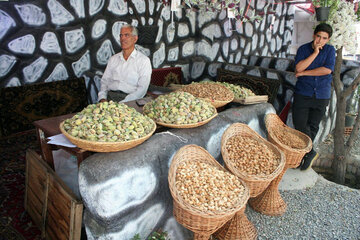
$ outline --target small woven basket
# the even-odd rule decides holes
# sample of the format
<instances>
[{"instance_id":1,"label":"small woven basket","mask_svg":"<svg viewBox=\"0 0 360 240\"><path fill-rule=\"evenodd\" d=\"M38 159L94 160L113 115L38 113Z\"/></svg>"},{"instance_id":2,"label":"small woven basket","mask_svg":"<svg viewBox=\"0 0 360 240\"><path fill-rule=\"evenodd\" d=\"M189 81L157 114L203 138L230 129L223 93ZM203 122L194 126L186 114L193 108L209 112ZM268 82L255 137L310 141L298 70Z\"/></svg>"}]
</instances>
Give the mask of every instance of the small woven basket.
<instances>
[{"instance_id":1,"label":"small woven basket","mask_svg":"<svg viewBox=\"0 0 360 240\"><path fill-rule=\"evenodd\" d=\"M207 98L199 98L209 102L210 103L216 108L219 108L226 105L227 104L233 101L233 99L225 101L215 100Z\"/></svg>"},{"instance_id":2,"label":"small woven basket","mask_svg":"<svg viewBox=\"0 0 360 240\"><path fill-rule=\"evenodd\" d=\"M250 197L255 197L264 191L273 179L279 175L283 169L285 165L285 159L284 155L277 147L260 136L260 135L245 124L241 123L234 123L225 131L222 137L221 144L221 151L225 165L233 174L241 178L246 183L250 190ZM226 146L228 139L236 135L238 135L250 137L258 141L263 143L275 153L280 160L280 162L276 169L271 174L265 175L250 175L244 172L239 171L235 166L235 162L229 158L229 155Z\"/></svg>"},{"instance_id":3,"label":"small woven basket","mask_svg":"<svg viewBox=\"0 0 360 240\"><path fill-rule=\"evenodd\" d=\"M304 155L310 151L312 147L312 142L310 138L305 134L301 132L290 127L283 123L279 116L273 113L265 115L265 121L266 127L268 134L268 140L277 146L280 150L284 152L286 159L286 164L288 168L295 168L299 166ZM298 137L304 141L306 146L300 149L293 148L281 142L276 136L274 132L278 130L279 128L283 128L288 132Z\"/></svg>"},{"instance_id":4,"label":"small woven basket","mask_svg":"<svg viewBox=\"0 0 360 240\"><path fill-rule=\"evenodd\" d=\"M149 138L150 138L155 131L156 129L156 125L154 121L153 128L149 134L143 137L129 141L123 142L105 142L91 141L78 138L72 136L65 130L63 126L64 122L61 122L59 127L61 132L74 144L79 148L95 152L112 152L123 151L134 147L142 143Z\"/></svg>"},{"instance_id":5,"label":"small woven basket","mask_svg":"<svg viewBox=\"0 0 360 240\"><path fill-rule=\"evenodd\" d=\"M194 239L207 239L218 229L234 216L236 212L244 208L249 197L249 191L245 183L241 181L245 188L244 194L238 197L237 204L227 210L214 212L204 212L197 209L183 200L176 187L176 175L177 169L180 163L188 161L200 161L211 165L217 168L217 169L226 171L206 150L199 146L195 145L186 145L178 150L173 159L170 166L168 177L170 191L173 198L173 213L176 220L186 228L194 232Z\"/></svg>"}]
</instances>

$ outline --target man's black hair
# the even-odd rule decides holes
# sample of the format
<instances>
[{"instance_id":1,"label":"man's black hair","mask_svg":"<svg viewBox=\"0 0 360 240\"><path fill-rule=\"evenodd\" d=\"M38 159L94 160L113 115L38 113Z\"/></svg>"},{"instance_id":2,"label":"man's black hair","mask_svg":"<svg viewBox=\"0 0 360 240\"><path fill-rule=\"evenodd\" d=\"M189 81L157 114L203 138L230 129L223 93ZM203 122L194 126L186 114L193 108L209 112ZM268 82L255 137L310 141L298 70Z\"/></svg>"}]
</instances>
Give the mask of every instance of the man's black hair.
<instances>
[{"instance_id":1,"label":"man's black hair","mask_svg":"<svg viewBox=\"0 0 360 240\"><path fill-rule=\"evenodd\" d=\"M333 31L332 27L328 24L324 23L319 23L321 24L317 25L314 31L314 35L315 34L319 32L324 32L328 33L329 37L329 39L332 35Z\"/></svg>"}]
</instances>

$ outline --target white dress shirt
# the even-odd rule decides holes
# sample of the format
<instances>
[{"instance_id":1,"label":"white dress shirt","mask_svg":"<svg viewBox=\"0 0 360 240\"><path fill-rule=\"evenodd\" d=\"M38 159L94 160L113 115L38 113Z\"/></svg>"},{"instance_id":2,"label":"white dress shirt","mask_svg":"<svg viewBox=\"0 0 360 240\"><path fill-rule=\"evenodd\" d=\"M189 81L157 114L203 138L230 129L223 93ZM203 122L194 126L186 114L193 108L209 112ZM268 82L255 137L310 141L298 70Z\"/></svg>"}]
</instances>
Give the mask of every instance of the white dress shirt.
<instances>
[{"instance_id":1,"label":"white dress shirt","mask_svg":"<svg viewBox=\"0 0 360 240\"><path fill-rule=\"evenodd\" d=\"M113 90L113 91L120 90L128 94L125 99L120 102L127 102L144 97L146 93L149 86L151 77L152 69L150 59L146 56L140 52L135 49L133 51L127 60L124 59L122 51L112 56L109 60L106 68L101 80L101 86L98 95L99 100L103 99L107 99L107 95L108 91Z\"/></svg>"}]
</instances>

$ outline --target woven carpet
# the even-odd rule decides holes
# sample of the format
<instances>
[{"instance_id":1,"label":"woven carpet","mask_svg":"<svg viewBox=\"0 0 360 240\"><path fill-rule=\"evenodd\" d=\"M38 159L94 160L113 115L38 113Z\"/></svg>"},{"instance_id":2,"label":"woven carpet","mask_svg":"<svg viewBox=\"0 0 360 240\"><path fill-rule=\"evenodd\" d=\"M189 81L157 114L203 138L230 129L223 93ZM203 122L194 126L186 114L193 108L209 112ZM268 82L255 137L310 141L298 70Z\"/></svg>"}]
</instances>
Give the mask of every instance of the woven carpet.
<instances>
[{"instance_id":1,"label":"woven carpet","mask_svg":"<svg viewBox=\"0 0 360 240\"><path fill-rule=\"evenodd\" d=\"M39 146L37 142L35 131L31 130L8 137L0 139L0 240L27 239L40 239L41 232L34 224L29 216L25 211L24 206L25 182L26 150L29 148L39 152Z\"/></svg>"}]
</instances>

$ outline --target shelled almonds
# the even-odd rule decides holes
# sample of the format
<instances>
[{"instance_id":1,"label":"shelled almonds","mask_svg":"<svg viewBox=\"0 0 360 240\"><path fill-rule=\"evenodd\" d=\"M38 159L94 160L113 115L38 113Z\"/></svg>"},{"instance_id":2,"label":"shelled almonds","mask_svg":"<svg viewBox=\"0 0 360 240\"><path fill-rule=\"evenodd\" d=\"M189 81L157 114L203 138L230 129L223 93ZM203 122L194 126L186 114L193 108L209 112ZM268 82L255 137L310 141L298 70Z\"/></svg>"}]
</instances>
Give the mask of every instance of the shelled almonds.
<instances>
[{"instance_id":1,"label":"shelled almonds","mask_svg":"<svg viewBox=\"0 0 360 240\"><path fill-rule=\"evenodd\" d=\"M241 172L245 173L249 175L268 175L273 173L280 163L280 158L265 144L249 136L234 135L227 140L226 145L226 149L228 152L229 160L233 161L235 168Z\"/></svg>"},{"instance_id":2,"label":"shelled almonds","mask_svg":"<svg viewBox=\"0 0 360 240\"><path fill-rule=\"evenodd\" d=\"M143 109L144 114L158 122L173 124L179 124L177 125L186 124L197 123L208 119L216 114L216 110L211 104L204 100L197 98L186 92L178 91L180 92L174 92L164 95L158 97L154 100L145 105Z\"/></svg>"},{"instance_id":3,"label":"shelled almonds","mask_svg":"<svg viewBox=\"0 0 360 240\"><path fill-rule=\"evenodd\" d=\"M233 92L226 87L220 84L211 82L203 82L201 83L192 83L188 85L184 85L179 91L184 91L190 93L196 97L200 98L204 98L212 100L221 101L232 101L234 97L234 96Z\"/></svg>"},{"instance_id":4,"label":"shelled almonds","mask_svg":"<svg viewBox=\"0 0 360 240\"><path fill-rule=\"evenodd\" d=\"M282 127L277 127L273 129L272 132L279 141L283 144L292 148L297 149L302 149L306 148L307 144L304 139L301 138L295 134L290 131L287 131L286 128Z\"/></svg>"},{"instance_id":5,"label":"shelled almonds","mask_svg":"<svg viewBox=\"0 0 360 240\"><path fill-rule=\"evenodd\" d=\"M147 135L154 129L155 122L148 117L141 114L134 109L122 103L110 101L111 102L105 102L89 105L71 118L64 121L64 130L70 134L71 136L90 141L109 142L122 142L137 139Z\"/></svg>"},{"instance_id":6,"label":"shelled almonds","mask_svg":"<svg viewBox=\"0 0 360 240\"><path fill-rule=\"evenodd\" d=\"M241 86L225 82L219 82L223 85L230 89L234 94L234 98L237 99L244 99L249 96L255 96L255 93L249 89Z\"/></svg>"},{"instance_id":7,"label":"shelled almonds","mask_svg":"<svg viewBox=\"0 0 360 240\"><path fill-rule=\"evenodd\" d=\"M209 164L198 161L186 161L180 163L176 172L176 187L183 200L197 209L204 212L212 212L223 211L227 209L235 207L239 200L245 192L245 188L242 184L239 178L225 171L219 169Z\"/></svg>"}]
</instances>

